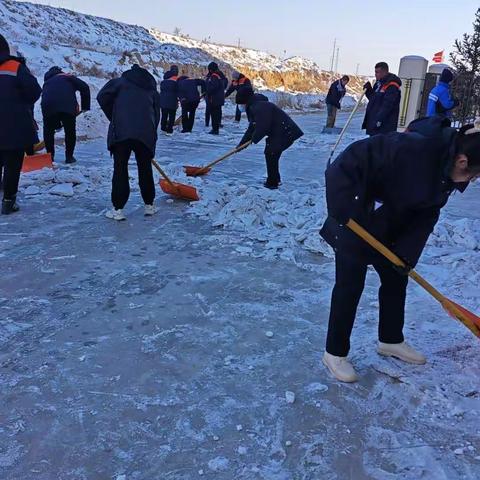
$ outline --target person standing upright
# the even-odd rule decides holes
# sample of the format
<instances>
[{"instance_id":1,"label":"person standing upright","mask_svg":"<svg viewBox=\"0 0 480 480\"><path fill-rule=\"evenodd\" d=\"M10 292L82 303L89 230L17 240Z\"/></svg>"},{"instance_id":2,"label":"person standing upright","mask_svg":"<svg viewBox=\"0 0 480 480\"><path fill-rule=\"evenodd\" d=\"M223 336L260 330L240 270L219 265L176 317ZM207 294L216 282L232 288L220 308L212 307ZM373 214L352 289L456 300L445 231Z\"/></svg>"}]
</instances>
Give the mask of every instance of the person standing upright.
<instances>
[{"instance_id":1,"label":"person standing upright","mask_svg":"<svg viewBox=\"0 0 480 480\"><path fill-rule=\"evenodd\" d=\"M326 128L333 128L335 125L337 111L341 109L341 101L346 93L346 86L350 80L348 76L344 75L341 79L339 79L332 83L329 89L325 102L327 106L327 119Z\"/></svg>"},{"instance_id":2,"label":"person standing upright","mask_svg":"<svg viewBox=\"0 0 480 480\"><path fill-rule=\"evenodd\" d=\"M207 108L211 117L212 129L209 133L214 135L218 135L222 119L222 108L225 102L225 89L228 84L228 82L224 74L220 71L217 63L211 62L208 66L208 73L205 80L206 86L206 98Z\"/></svg>"},{"instance_id":3,"label":"person standing upright","mask_svg":"<svg viewBox=\"0 0 480 480\"><path fill-rule=\"evenodd\" d=\"M232 81L230 85L225 93L225 98L228 98L232 93L237 91L243 86L251 87L252 89L252 84L249 78L248 78L243 74L235 70L232 74ZM236 122L240 122L241 118L241 112L237 104L236 108L235 119Z\"/></svg>"},{"instance_id":4,"label":"person standing upright","mask_svg":"<svg viewBox=\"0 0 480 480\"><path fill-rule=\"evenodd\" d=\"M43 121L44 139L47 152L51 154L53 160L55 156L55 131L63 127L65 134L65 151L66 163L76 163L74 153L76 142L76 117L81 113L90 110L90 88L85 82L73 75L64 73L58 66L54 66L45 74L41 104L43 117ZM76 91L80 92L81 102L81 107L77 104Z\"/></svg>"},{"instance_id":5,"label":"person standing upright","mask_svg":"<svg viewBox=\"0 0 480 480\"><path fill-rule=\"evenodd\" d=\"M109 81L98 93L97 100L102 110L110 122L108 134L108 148L114 157L114 166L111 197L113 209L106 212L106 217L118 221L125 220L123 209L128 200L130 192L128 169L128 161L133 151L135 155L138 169L138 179L142 198L145 204L144 210L145 216L152 216L156 211L154 204L155 190L151 161L155 154L157 138L157 130L160 119L160 99L155 78L146 70L134 64L131 69L123 73L121 77Z\"/></svg>"},{"instance_id":6,"label":"person standing upright","mask_svg":"<svg viewBox=\"0 0 480 480\"><path fill-rule=\"evenodd\" d=\"M366 133L370 136L392 132L397 130L401 93L400 88L402 83L399 77L389 72L389 65L384 62L380 62L375 65L375 75L376 81L373 87L369 81L364 86L365 94L369 101L367 107L362 129L366 129Z\"/></svg>"},{"instance_id":7,"label":"person standing upright","mask_svg":"<svg viewBox=\"0 0 480 480\"><path fill-rule=\"evenodd\" d=\"M450 85L454 78L454 76L451 70L446 67L442 72L438 84L430 91L427 107L426 116L431 117L429 116L440 115L450 118L452 114L452 110L459 105L459 101L451 96Z\"/></svg>"},{"instance_id":8,"label":"person standing upright","mask_svg":"<svg viewBox=\"0 0 480 480\"><path fill-rule=\"evenodd\" d=\"M177 65L172 65L169 70L164 74L164 78L160 85L160 96L161 118L161 130L168 134L173 133L173 129L175 122L176 113L178 106L178 78L179 71Z\"/></svg>"},{"instance_id":9,"label":"person standing upright","mask_svg":"<svg viewBox=\"0 0 480 480\"><path fill-rule=\"evenodd\" d=\"M33 119L33 106L40 97L41 89L36 79L26 67L24 59L10 55L10 48L6 39L0 34L0 164L3 168L3 196L1 214L11 214L19 210L16 200L20 175L25 151L38 141Z\"/></svg>"},{"instance_id":10,"label":"person standing upright","mask_svg":"<svg viewBox=\"0 0 480 480\"><path fill-rule=\"evenodd\" d=\"M205 81L201 79L194 79L187 76L181 76L178 80L178 98L180 102L182 114L182 133L188 133L192 131L195 119L195 114L200 101L200 95L199 88L201 89L202 95L205 94Z\"/></svg>"}]
</instances>

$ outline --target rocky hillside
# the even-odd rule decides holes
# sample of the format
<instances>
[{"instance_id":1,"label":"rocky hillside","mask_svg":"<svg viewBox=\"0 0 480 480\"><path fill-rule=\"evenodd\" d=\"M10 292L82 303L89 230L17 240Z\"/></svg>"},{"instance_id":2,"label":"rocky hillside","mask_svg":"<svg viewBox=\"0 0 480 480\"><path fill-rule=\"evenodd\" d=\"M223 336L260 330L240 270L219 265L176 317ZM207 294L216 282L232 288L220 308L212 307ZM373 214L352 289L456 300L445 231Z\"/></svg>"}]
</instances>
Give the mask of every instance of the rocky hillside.
<instances>
[{"instance_id":1,"label":"rocky hillside","mask_svg":"<svg viewBox=\"0 0 480 480\"><path fill-rule=\"evenodd\" d=\"M159 31L53 7L9 0L1 0L0 5L0 30L27 59L32 70L40 77L53 63L88 78L95 85L120 74L126 67L134 63L144 65L160 79L165 69L172 63L176 63L185 74L204 76L206 64L213 60L217 61L228 76L234 68L240 70L253 79L257 88L295 93L323 94L332 80L331 74L323 71L312 61L298 57L285 60L265 52L245 48L215 44L163 33ZM349 85L351 93L357 93L365 80L354 77Z\"/></svg>"}]
</instances>

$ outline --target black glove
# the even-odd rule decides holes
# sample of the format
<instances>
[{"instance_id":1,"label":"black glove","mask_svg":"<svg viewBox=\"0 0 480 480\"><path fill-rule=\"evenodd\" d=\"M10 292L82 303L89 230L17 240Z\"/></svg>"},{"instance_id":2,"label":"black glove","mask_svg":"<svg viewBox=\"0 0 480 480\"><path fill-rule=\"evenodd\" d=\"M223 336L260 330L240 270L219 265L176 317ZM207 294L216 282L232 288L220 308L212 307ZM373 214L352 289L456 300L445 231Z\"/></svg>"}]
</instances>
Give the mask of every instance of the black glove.
<instances>
[{"instance_id":1,"label":"black glove","mask_svg":"<svg viewBox=\"0 0 480 480\"><path fill-rule=\"evenodd\" d=\"M363 89L368 91L372 89L373 88L370 82L371 81L369 81L364 84Z\"/></svg>"},{"instance_id":2,"label":"black glove","mask_svg":"<svg viewBox=\"0 0 480 480\"><path fill-rule=\"evenodd\" d=\"M403 276L408 276L412 269L413 268L406 264L404 265L406 266L400 266L393 264L392 265L394 270L399 274Z\"/></svg>"}]
</instances>

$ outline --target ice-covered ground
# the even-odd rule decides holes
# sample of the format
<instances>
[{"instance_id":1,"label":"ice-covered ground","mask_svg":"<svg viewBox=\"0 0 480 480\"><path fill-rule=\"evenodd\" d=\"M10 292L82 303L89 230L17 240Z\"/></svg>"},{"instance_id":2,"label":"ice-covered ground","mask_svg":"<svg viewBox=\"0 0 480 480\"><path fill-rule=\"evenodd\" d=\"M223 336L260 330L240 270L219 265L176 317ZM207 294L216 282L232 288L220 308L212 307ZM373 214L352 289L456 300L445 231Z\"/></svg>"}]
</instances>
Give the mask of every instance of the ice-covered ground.
<instances>
[{"instance_id":1,"label":"ice-covered ground","mask_svg":"<svg viewBox=\"0 0 480 480\"><path fill-rule=\"evenodd\" d=\"M416 286L410 286L406 336L430 358L426 367L412 367L376 356L375 349L378 281L370 275L353 335L351 356L362 378L357 385L343 385L333 382L320 363L334 271L330 251L317 234L325 214L323 170L334 137L320 134L324 116L304 115L295 117L307 133L281 160L283 186L276 193L263 189L264 163L261 146L251 147L216 167L207 177L189 180L181 174L183 164L202 165L237 145L244 127L227 120L221 137L210 138L199 123L194 134L159 138L157 159L176 179L197 185L202 199L193 205L171 200L158 191L159 215L144 219L132 164L132 195L126 210L128 221L118 225L105 220L101 212L108 206L111 163L102 140L96 139L78 145L78 165L22 177L21 214L0 218L2 276L0 282L0 477L7 479L226 479L306 480L321 479L475 479L480 477L478 341L461 325L447 317L438 305ZM480 312L478 289L480 240L477 185L451 199L417 269L449 296ZM345 144L361 135L358 118Z\"/></svg>"}]
</instances>

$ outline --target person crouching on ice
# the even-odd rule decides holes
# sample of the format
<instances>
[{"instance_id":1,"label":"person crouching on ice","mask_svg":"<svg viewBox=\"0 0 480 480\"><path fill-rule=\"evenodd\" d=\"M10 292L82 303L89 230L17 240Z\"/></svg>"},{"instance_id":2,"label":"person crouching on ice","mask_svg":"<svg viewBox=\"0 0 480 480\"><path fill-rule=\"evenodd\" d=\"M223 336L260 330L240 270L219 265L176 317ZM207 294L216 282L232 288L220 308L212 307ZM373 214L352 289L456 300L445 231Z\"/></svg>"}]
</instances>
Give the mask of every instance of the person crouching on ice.
<instances>
[{"instance_id":1,"label":"person crouching on ice","mask_svg":"<svg viewBox=\"0 0 480 480\"><path fill-rule=\"evenodd\" d=\"M138 170L138 177L141 194L145 205L145 215L150 216L157 212L154 205L155 189L151 161L155 154L157 138L157 130L160 120L160 99L155 78L146 70L134 64L131 69L123 73L121 77L109 81L98 93L97 100L101 108L110 122L108 134L108 148L113 155L114 163L111 198L113 206L112 210L107 211L106 216L117 221L125 220L123 209L128 200L130 192L128 170L128 164L131 153L135 153Z\"/></svg>"},{"instance_id":2,"label":"person crouching on ice","mask_svg":"<svg viewBox=\"0 0 480 480\"><path fill-rule=\"evenodd\" d=\"M254 94L252 87L247 86L239 88L236 97L236 103L241 111L246 111L249 124L248 128L238 146L240 146L251 140L255 144L259 143L266 135L265 155L267 170L267 178L264 184L265 187L271 189L277 189L281 181L279 170L279 161L283 151L287 150L296 140L303 136L303 132L293 120L281 109L274 104L268 101L266 96L259 94Z\"/></svg>"},{"instance_id":3,"label":"person crouching on ice","mask_svg":"<svg viewBox=\"0 0 480 480\"><path fill-rule=\"evenodd\" d=\"M450 126L449 120L439 117L418 119L411 123L407 133L390 133L355 142L346 149L326 170L326 194L328 215L320 234L335 250L336 277L332 295L326 347L323 362L334 377L343 382L357 381L355 370L347 358L350 348L350 337L359 301L363 291L368 265L372 265L380 277L379 302L378 354L391 356L412 364L423 365L426 361L425 357L405 343L403 333L408 271L415 266L444 206L452 192L465 190L469 182L480 176L480 128L467 126L458 131ZM392 265L345 225L351 217L401 258L409 266L402 270Z\"/></svg>"}]
</instances>

